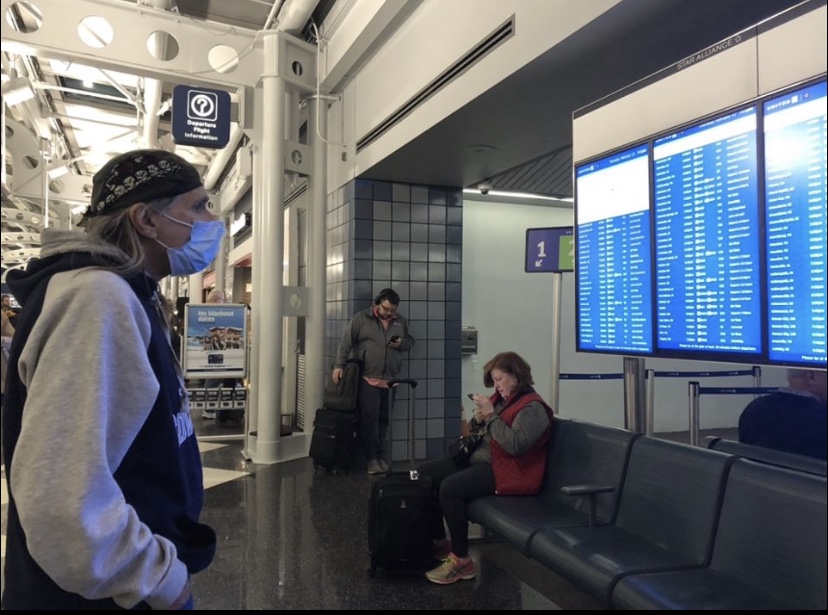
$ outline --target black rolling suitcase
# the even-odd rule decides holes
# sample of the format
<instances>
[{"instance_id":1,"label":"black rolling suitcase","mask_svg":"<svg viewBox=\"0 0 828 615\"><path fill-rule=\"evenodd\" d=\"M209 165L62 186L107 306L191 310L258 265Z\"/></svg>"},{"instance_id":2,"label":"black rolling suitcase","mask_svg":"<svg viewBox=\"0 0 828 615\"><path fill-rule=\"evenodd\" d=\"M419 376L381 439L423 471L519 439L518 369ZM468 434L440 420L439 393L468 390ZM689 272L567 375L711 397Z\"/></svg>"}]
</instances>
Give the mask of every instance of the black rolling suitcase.
<instances>
[{"instance_id":1,"label":"black rolling suitcase","mask_svg":"<svg viewBox=\"0 0 828 615\"><path fill-rule=\"evenodd\" d=\"M346 473L353 464L358 443L357 436L359 419L357 411L358 388L361 375L361 360L349 359L345 366L342 379L336 385L329 379L324 396L324 407L317 410L309 454L317 469L323 468L332 474Z\"/></svg>"},{"instance_id":2,"label":"black rolling suitcase","mask_svg":"<svg viewBox=\"0 0 828 615\"><path fill-rule=\"evenodd\" d=\"M408 409L409 444L409 471L392 472L374 480L369 503L368 534L370 558L369 576L375 577L384 572L398 572L422 574L432 565L432 544L431 527L434 508L431 477L420 477L413 468L414 456L414 390L418 383L413 380L393 380L388 384L392 386L390 410L393 410L394 386L410 385ZM390 419L389 415L389 452L391 438Z\"/></svg>"},{"instance_id":3,"label":"black rolling suitcase","mask_svg":"<svg viewBox=\"0 0 828 615\"><path fill-rule=\"evenodd\" d=\"M313 460L315 468L322 468L333 474L346 473L353 464L357 443L358 415L354 412L349 413L321 408L316 411L309 455Z\"/></svg>"}]
</instances>

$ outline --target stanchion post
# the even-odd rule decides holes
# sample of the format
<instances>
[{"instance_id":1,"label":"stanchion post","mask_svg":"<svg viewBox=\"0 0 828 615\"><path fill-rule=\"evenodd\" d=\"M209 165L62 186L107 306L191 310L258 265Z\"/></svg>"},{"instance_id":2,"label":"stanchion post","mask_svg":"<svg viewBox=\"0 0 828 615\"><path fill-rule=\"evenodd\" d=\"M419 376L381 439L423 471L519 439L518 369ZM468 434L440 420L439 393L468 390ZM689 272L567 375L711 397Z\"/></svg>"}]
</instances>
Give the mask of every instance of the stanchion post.
<instances>
[{"instance_id":1,"label":"stanchion post","mask_svg":"<svg viewBox=\"0 0 828 615\"><path fill-rule=\"evenodd\" d=\"M559 412L560 368L560 344L562 285L562 272L554 272L552 279L552 334L553 338L552 343L552 352L550 365L551 371L551 378L550 403L555 412Z\"/></svg>"},{"instance_id":2,"label":"stanchion post","mask_svg":"<svg viewBox=\"0 0 828 615\"><path fill-rule=\"evenodd\" d=\"M625 428L635 433L644 433L644 420L645 406L644 359L637 357L623 357L624 373L625 417Z\"/></svg>"},{"instance_id":3,"label":"stanchion post","mask_svg":"<svg viewBox=\"0 0 828 615\"><path fill-rule=\"evenodd\" d=\"M646 392L646 416L645 435L652 436L654 432L654 397L655 375L655 370L651 369L645 370Z\"/></svg>"},{"instance_id":4,"label":"stanchion post","mask_svg":"<svg viewBox=\"0 0 828 615\"><path fill-rule=\"evenodd\" d=\"M761 366L753 366L753 387L757 388L761 387ZM758 395L754 395L755 399Z\"/></svg>"},{"instance_id":5,"label":"stanchion post","mask_svg":"<svg viewBox=\"0 0 828 615\"><path fill-rule=\"evenodd\" d=\"M690 381L688 384L689 406L689 442L691 446L699 446L699 406L700 386L698 381Z\"/></svg>"}]
</instances>

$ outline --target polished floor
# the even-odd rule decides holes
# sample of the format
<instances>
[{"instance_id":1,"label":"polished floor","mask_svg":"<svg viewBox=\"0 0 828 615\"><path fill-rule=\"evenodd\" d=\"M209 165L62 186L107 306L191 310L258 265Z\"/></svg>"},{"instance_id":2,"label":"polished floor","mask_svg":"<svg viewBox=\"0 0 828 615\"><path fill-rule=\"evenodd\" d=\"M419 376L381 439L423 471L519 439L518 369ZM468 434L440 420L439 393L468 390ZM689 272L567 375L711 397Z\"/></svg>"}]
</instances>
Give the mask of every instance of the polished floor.
<instances>
[{"instance_id":1,"label":"polished floor","mask_svg":"<svg viewBox=\"0 0 828 615\"><path fill-rule=\"evenodd\" d=\"M203 520L215 528L219 537L217 554L212 566L192 579L198 610L371 610L457 610L461 609L532 610L601 610L601 604L556 575L501 543L478 538L470 549L478 564L478 577L447 586L434 585L419 575L382 575L373 579L368 573L367 522L368 500L372 480L359 465L348 474L335 476L316 471L310 458L271 465L254 465L243 459L240 441L213 439L239 432L241 428L221 427L199 416L193 418L200 437L206 490ZM6 512L5 476L2 487L3 519ZM472 526L472 536L479 535L479 528Z\"/></svg>"}]
</instances>

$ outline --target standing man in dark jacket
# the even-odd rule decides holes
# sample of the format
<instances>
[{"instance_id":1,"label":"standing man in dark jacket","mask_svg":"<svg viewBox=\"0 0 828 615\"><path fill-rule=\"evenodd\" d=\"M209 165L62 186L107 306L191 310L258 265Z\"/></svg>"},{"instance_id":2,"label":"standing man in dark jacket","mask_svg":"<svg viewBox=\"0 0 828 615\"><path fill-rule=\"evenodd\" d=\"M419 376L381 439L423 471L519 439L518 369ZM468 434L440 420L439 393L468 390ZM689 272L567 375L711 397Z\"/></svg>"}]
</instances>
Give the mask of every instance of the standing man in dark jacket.
<instances>
[{"instance_id":1,"label":"standing man in dark jacket","mask_svg":"<svg viewBox=\"0 0 828 615\"><path fill-rule=\"evenodd\" d=\"M367 461L368 475L382 474L388 471L386 444L389 416L389 391L388 382L399 375L402 365L402 354L414 346L415 340L409 332L407 322L397 311L400 298L397 292L390 288L385 288L375 297L373 306L354 315L340 342L332 375L333 383L338 383L343 375L343 369L350 354L362 361L363 368L358 395L358 406L360 410L360 433Z\"/></svg>"}]
</instances>

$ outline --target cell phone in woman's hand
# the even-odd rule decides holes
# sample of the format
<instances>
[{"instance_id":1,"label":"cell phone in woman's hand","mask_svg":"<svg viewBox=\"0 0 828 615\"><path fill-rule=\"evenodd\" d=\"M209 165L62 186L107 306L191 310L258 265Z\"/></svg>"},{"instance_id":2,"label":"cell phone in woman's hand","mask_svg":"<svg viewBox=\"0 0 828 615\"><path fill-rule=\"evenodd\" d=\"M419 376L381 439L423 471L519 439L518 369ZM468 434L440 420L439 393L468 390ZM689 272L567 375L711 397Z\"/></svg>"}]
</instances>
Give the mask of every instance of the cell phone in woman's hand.
<instances>
[{"instance_id":1,"label":"cell phone in woman's hand","mask_svg":"<svg viewBox=\"0 0 828 615\"><path fill-rule=\"evenodd\" d=\"M394 336L392 336L389 341L389 344L399 342L401 338L400 336L396 335Z\"/></svg>"}]
</instances>

